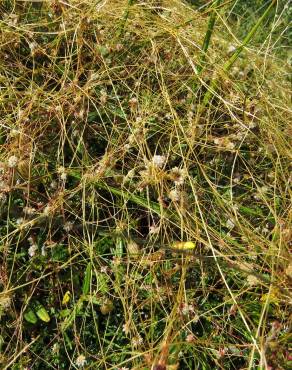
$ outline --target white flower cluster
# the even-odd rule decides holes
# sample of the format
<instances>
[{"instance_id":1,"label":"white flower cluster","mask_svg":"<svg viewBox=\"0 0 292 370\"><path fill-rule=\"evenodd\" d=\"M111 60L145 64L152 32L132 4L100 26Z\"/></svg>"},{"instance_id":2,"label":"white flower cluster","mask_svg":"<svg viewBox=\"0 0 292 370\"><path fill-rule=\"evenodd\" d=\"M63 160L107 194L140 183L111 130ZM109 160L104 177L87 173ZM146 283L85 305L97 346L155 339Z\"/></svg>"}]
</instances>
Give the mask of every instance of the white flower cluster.
<instances>
[{"instance_id":1,"label":"white flower cluster","mask_svg":"<svg viewBox=\"0 0 292 370\"><path fill-rule=\"evenodd\" d=\"M35 256L37 249L38 251L38 247L37 245L31 236L29 239L28 237L28 240L30 244L30 246L28 250L28 253L31 258Z\"/></svg>"},{"instance_id":2,"label":"white flower cluster","mask_svg":"<svg viewBox=\"0 0 292 370\"><path fill-rule=\"evenodd\" d=\"M64 231L69 232L72 230L74 225L73 222L69 221L68 221L64 223L63 227Z\"/></svg>"},{"instance_id":3,"label":"white flower cluster","mask_svg":"<svg viewBox=\"0 0 292 370\"><path fill-rule=\"evenodd\" d=\"M9 157L7 162L8 166L8 167L13 168L15 168L17 166L18 162L18 157L14 155L13 155Z\"/></svg>"},{"instance_id":4,"label":"white flower cluster","mask_svg":"<svg viewBox=\"0 0 292 370\"><path fill-rule=\"evenodd\" d=\"M250 287L258 285L260 282L256 276L252 275L248 275L247 278L247 282Z\"/></svg>"},{"instance_id":5,"label":"white flower cluster","mask_svg":"<svg viewBox=\"0 0 292 370\"><path fill-rule=\"evenodd\" d=\"M154 155L152 158L152 163L157 167L162 168L166 162L166 156L162 155Z\"/></svg>"},{"instance_id":6,"label":"white flower cluster","mask_svg":"<svg viewBox=\"0 0 292 370\"><path fill-rule=\"evenodd\" d=\"M142 337L138 335L139 336L137 336L133 338L132 339L132 344L135 348L136 347L142 344L143 342L143 341Z\"/></svg>"},{"instance_id":7,"label":"white flower cluster","mask_svg":"<svg viewBox=\"0 0 292 370\"><path fill-rule=\"evenodd\" d=\"M222 149L229 150L233 150L235 148L235 144L233 142L232 143L228 137L215 137L213 141L215 145L216 145Z\"/></svg>"},{"instance_id":8,"label":"white flower cluster","mask_svg":"<svg viewBox=\"0 0 292 370\"><path fill-rule=\"evenodd\" d=\"M187 315L191 313L194 313L194 306L192 305L186 304L188 303L183 303L180 308L181 312L183 315Z\"/></svg>"},{"instance_id":9,"label":"white flower cluster","mask_svg":"<svg viewBox=\"0 0 292 370\"><path fill-rule=\"evenodd\" d=\"M60 166L57 171L59 175L61 180L65 182L67 180L67 176L65 168L62 166Z\"/></svg>"},{"instance_id":10,"label":"white flower cluster","mask_svg":"<svg viewBox=\"0 0 292 370\"><path fill-rule=\"evenodd\" d=\"M85 366L87 361L86 360L86 359L84 355L79 355L76 359L75 363L77 367L81 367L80 368Z\"/></svg>"},{"instance_id":11,"label":"white flower cluster","mask_svg":"<svg viewBox=\"0 0 292 370\"><path fill-rule=\"evenodd\" d=\"M168 193L170 199L174 202L176 202L180 201L181 197L181 195L180 191L179 191L176 189L172 189L169 193L169 195Z\"/></svg>"},{"instance_id":12,"label":"white flower cluster","mask_svg":"<svg viewBox=\"0 0 292 370\"><path fill-rule=\"evenodd\" d=\"M184 182L187 175L187 173L186 169L183 168L173 167L170 172L170 176L171 176L173 180L175 185L183 185Z\"/></svg>"}]
</instances>

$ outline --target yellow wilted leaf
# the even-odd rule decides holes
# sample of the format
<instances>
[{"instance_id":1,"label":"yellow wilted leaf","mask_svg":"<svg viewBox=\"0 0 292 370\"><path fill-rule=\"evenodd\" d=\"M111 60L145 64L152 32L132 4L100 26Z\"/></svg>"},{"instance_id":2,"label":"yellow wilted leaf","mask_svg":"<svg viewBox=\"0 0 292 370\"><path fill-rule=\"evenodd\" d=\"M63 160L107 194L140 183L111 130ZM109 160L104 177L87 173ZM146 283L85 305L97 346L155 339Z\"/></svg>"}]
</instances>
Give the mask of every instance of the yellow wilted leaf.
<instances>
[{"instance_id":1,"label":"yellow wilted leaf","mask_svg":"<svg viewBox=\"0 0 292 370\"><path fill-rule=\"evenodd\" d=\"M267 300L271 303L278 305L280 301L279 296L277 289L273 288L274 289L271 289L270 293L263 294L260 300L263 302L265 302Z\"/></svg>"},{"instance_id":2,"label":"yellow wilted leaf","mask_svg":"<svg viewBox=\"0 0 292 370\"><path fill-rule=\"evenodd\" d=\"M63 297L62 301L62 305L64 305L68 304L71 298L71 293L70 291L66 291L66 292Z\"/></svg>"},{"instance_id":3,"label":"yellow wilted leaf","mask_svg":"<svg viewBox=\"0 0 292 370\"><path fill-rule=\"evenodd\" d=\"M196 247L195 243L190 241L185 241L187 242L174 242L172 246L173 249L182 250L190 250L195 248Z\"/></svg>"}]
</instances>

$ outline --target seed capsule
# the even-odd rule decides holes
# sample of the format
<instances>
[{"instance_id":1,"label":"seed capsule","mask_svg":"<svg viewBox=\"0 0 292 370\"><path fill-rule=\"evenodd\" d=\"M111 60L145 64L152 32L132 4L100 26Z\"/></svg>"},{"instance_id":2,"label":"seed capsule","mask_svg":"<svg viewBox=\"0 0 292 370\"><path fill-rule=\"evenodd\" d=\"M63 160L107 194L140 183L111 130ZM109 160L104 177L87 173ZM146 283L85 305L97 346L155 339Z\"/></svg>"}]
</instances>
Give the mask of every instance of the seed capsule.
<instances>
[{"instance_id":1,"label":"seed capsule","mask_svg":"<svg viewBox=\"0 0 292 370\"><path fill-rule=\"evenodd\" d=\"M113 310L114 306L112 301L109 299L105 299L103 303L100 307L100 310L103 315L105 315L109 313Z\"/></svg>"}]
</instances>

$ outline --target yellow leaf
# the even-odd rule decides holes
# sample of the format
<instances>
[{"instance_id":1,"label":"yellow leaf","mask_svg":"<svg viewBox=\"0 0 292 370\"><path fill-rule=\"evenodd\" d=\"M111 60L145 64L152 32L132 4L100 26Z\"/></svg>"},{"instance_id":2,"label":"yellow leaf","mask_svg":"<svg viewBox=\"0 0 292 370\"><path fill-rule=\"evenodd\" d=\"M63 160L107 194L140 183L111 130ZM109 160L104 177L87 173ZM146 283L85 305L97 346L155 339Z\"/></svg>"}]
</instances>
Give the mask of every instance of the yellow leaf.
<instances>
[{"instance_id":1,"label":"yellow leaf","mask_svg":"<svg viewBox=\"0 0 292 370\"><path fill-rule=\"evenodd\" d=\"M189 250L194 249L196 245L194 244L196 243L189 241L185 241L187 242L177 242L173 243L172 247L173 249L184 250Z\"/></svg>"},{"instance_id":2,"label":"yellow leaf","mask_svg":"<svg viewBox=\"0 0 292 370\"><path fill-rule=\"evenodd\" d=\"M279 296L279 294L276 288L272 288L270 292L262 295L261 299L261 302L265 302L267 300L271 303L278 305L280 301Z\"/></svg>"},{"instance_id":3,"label":"yellow leaf","mask_svg":"<svg viewBox=\"0 0 292 370\"><path fill-rule=\"evenodd\" d=\"M63 297L62 301L62 305L64 305L68 304L71 298L71 294L70 291L66 291L66 292Z\"/></svg>"}]
</instances>

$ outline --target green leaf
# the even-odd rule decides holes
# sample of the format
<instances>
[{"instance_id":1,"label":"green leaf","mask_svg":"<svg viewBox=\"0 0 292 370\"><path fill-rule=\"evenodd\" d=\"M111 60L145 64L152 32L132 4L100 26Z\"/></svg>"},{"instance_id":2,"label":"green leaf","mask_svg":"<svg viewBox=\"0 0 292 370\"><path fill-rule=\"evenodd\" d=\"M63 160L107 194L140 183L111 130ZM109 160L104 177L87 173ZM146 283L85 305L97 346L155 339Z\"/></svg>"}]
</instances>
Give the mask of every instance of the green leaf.
<instances>
[{"instance_id":1,"label":"green leaf","mask_svg":"<svg viewBox=\"0 0 292 370\"><path fill-rule=\"evenodd\" d=\"M87 266L85 271L85 275L84 277L82 291L85 296L86 295L88 294L90 289L91 275L91 262L89 262Z\"/></svg>"},{"instance_id":2,"label":"green leaf","mask_svg":"<svg viewBox=\"0 0 292 370\"><path fill-rule=\"evenodd\" d=\"M24 314L24 319L28 322L32 324L36 324L37 320L37 317L32 309L27 310Z\"/></svg>"},{"instance_id":3,"label":"green leaf","mask_svg":"<svg viewBox=\"0 0 292 370\"><path fill-rule=\"evenodd\" d=\"M50 321L50 317L47 311L43 305L39 304L36 307L36 314L39 318L40 319L45 322L49 322Z\"/></svg>"}]
</instances>

